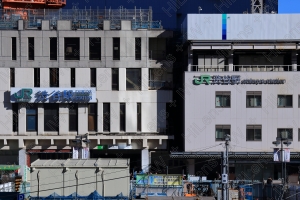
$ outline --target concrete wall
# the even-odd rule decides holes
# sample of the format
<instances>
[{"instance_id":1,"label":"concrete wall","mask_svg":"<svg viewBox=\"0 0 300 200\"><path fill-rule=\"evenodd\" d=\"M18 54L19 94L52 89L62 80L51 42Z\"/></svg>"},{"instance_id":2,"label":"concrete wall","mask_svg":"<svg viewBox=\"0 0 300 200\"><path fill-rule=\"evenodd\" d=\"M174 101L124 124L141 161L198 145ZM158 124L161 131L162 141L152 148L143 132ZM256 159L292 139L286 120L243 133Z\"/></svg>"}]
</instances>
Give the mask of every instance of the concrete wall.
<instances>
[{"instance_id":1,"label":"concrete wall","mask_svg":"<svg viewBox=\"0 0 300 200\"><path fill-rule=\"evenodd\" d=\"M208 152L223 151L222 141L216 141L215 137L216 125L231 125L231 147L230 151L237 152L271 152L273 147L272 141L276 140L278 128L293 128L293 139L292 144L288 147L295 151L300 151L300 145L298 135L298 130L300 127L300 111L298 106L300 91L300 75L296 72L254 72L250 73L228 72L213 72L205 73L207 75L240 75L242 79L286 79L286 83L282 84L250 84L228 85L204 85L206 84L196 85L193 84L194 76L199 76L204 73L191 72L185 72L185 151L204 151ZM246 91L262 91L262 108L246 108ZM231 108L219 108L215 106L215 99L216 91L231 91ZM246 141L246 126L255 124L262 126L262 141ZM277 108L277 96L280 94L286 94L293 95L293 108Z\"/></svg>"}]
</instances>

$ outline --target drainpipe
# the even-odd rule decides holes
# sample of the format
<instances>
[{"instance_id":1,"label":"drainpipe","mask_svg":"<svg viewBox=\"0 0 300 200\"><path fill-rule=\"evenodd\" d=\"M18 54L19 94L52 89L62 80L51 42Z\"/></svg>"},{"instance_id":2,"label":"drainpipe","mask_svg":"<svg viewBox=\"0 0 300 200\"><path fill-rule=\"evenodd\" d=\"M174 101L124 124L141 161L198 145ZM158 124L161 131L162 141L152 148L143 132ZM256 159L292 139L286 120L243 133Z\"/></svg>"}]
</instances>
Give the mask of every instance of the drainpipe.
<instances>
[{"instance_id":1,"label":"drainpipe","mask_svg":"<svg viewBox=\"0 0 300 200\"><path fill-rule=\"evenodd\" d=\"M78 171L77 169L75 174L76 182L76 198L77 200L78 188Z\"/></svg>"},{"instance_id":2,"label":"drainpipe","mask_svg":"<svg viewBox=\"0 0 300 200\"><path fill-rule=\"evenodd\" d=\"M39 194L40 196L39 192L40 194L39 188L39 184L40 186L39 181L39 177L40 179L39 172L41 171L38 171L37 174L38 188L38 194L37 195L39 200Z\"/></svg>"},{"instance_id":3,"label":"drainpipe","mask_svg":"<svg viewBox=\"0 0 300 200\"><path fill-rule=\"evenodd\" d=\"M103 170L101 175L102 179L102 194L103 198L105 194L104 189L105 191L104 182L104 170Z\"/></svg>"}]
</instances>

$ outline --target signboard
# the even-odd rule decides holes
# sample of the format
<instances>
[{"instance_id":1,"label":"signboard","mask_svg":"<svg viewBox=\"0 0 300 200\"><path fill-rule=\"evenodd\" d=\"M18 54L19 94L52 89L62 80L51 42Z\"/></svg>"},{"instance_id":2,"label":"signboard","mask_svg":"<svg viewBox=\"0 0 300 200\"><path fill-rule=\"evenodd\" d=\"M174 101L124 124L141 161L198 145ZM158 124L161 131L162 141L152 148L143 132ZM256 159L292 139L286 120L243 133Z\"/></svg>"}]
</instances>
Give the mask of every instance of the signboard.
<instances>
[{"instance_id":1,"label":"signboard","mask_svg":"<svg viewBox=\"0 0 300 200\"><path fill-rule=\"evenodd\" d=\"M279 148L274 148L273 154L274 156L274 161L277 162L275 161L279 162L278 161L286 162L290 162L290 149L284 148L282 154L284 155L281 155L281 149Z\"/></svg>"},{"instance_id":2,"label":"signboard","mask_svg":"<svg viewBox=\"0 0 300 200\"><path fill-rule=\"evenodd\" d=\"M11 88L11 96L10 94L11 103L25 102L32 103L90 103L88 102L93 103L97 102L96 99L96 89L94 88L75 88L77 89L71 88Z\"/></svg>"},{"instance_id":3,"label":"signboard","mask_svg":"<svg viewBox=\"0 0 300 200\"><path fill-rule=\"evenodd\" d=\"M216 75L210 76L212 75L201 75L199 76L194 76L194 80L193 81L195 85L199 85L203 84L210 85L218 84L225 85L246 84L257 84L255 85L262 84L283 84L287 81L284 79L247 79L241 80L240 75L223 75L225 76Z\"/></svg>"},{"instance_id":4,"label":"signboard","mask_svg":"<svg viewBox=\"0 0 300 200\"><path fill-rule=\"evenodd\" d=\"M136 184L139 185L144 185L159 186L163 185L172 186L181 186L182 184L182 175L156 175L158 174L152 175L143 174L139 174L137 175L136 176Z\"/></svg>"}]
</instances>

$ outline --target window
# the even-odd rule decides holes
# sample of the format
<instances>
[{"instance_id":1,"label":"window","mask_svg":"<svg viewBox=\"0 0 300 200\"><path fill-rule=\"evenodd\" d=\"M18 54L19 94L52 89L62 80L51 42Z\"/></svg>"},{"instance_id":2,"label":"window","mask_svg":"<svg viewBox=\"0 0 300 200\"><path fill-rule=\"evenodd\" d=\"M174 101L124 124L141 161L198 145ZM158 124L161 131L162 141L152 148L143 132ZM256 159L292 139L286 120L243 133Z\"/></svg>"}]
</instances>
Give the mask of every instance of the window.
<instances>
[{"instance_id":1,"label":"window","mask_svg":"<svg viewBox=\"0 0 300 200\"><path fill-rule=\"evenodd\" d=\"M45 103L44 106L44 131L59 131L59 104L51 103Z\"/></svg>"},{"instance_id":2,"label":"window","mask_svg":"<svg viewBox=\"0 0 300 200\"><path fill-rule=\"evenodd\" d=\"M141 69L126 69L126 90L141 90Z\"/></svg>"},{"instance_id":3,"label":"window","mask_svg":"<svg viewBox=\"0 0 300 200\"><path fill-rule=\"evenodd\" d=\"M278 128L277 133L277 137L291 139L292 141L293 137L293 129L289 128Z\"/></svg>"},{"instance_id":4,"label":"window","mask_svg":"<svg viewBox=\"0 0 300 200\"><path fill-rule=\"evenodd\" d=\"M112 68L112 90L119 90L119 69L117 68Z\"/></svg>"},{"instance_id":5,"label":"window","mask_svg":"<svg viewBox=\"0 0 300 200\"><path fill-rule=\"evenodd\" d=\"M29 37L28 40L28 60L34 60L34 38L33 37Z\"/></svg>"},{"instance_id":6,"label":"window","mask_svg":"<svg viewBox=\"0 0 300 200\"><path fill-rule=\"evenodd\" d=\"M18 105L17 103L13 103L12 106L12 112L13 118L12 116L13 122L13 132L18 132L18 112L19 108L18 110Z\"/></svg>"},{"instance_id":7,"label":"window","mask_svg":"<svg viewBox=\"0 0 300 200\"><path fill-rule=\"evenodd\" d=\"M50 60L57 60L57 38L55 37L51 37L50 40Z\"/></svg>"},{"instance_id":8,"label":"window","mask_svg":"<svg viewBox=\"0 0 300 200\"><path fill-rule=\"evenodd\" d=\"M300 141L300 129L298 129L298 141Z\"/></svg>"},{"instance_id":9,"label":"window","mask_svg":"<svg viewBox=\"0 0 300 200\"><path fill-rule=\"evenodd\" d=\"M141 103L137 103L137 131L140 132L141 132Z\"/></svg>"},{"instance_id":10,"label":"window","mask_svg":"<svg viewBox=\"0 0 300 200\"><path fill-rule=\"evenodd\" d=\"M126 108L125 103L120 103L120 131L125 132L126 128L125 113L126 115L125 111L126 113Z\"/></svg>"},{"instance_id":11,"label":"window","mask_svg":"<svg viewBox=\"0 0 300 200\"><path fill-rule=\"evenodd\" d=\"M91 87L96 87L96 68L91 68L90 71L90 80L91 82L90 83Z\"/></svg>"},{"instance_id":12,"label":"window","mask_svg":"<svg viewBox=\"0 0 300 200\"><path fill-rule=\"evenodd\" d=\"M37 131L37 109L36 105L32 104L27 104L26 109L26 131Z\"/></svg>"},{"instance_id":13,"label":"window","mask_svg":"<svg viewBox=\"0 0 300 200\"><path fill-rule=\"evenodd\" d=\"M262 140L261 135L261 125L247 125L246 132L246 140L249 141L260 141Z\"/></svg>"},{"instance_id":14,"label":"window","mask_svg":"<svg viewBox=\"0 0 300 200\"><path fill-rule=\"evenodd\" d=\"M231 92L229 91L219 91L221 92L216 92L216 107L230 107L230 98Z\"/></svg>"},{"instance_id":15,"label":"window","mask_svg":"<svg viewBox=\"0 0 300 200\"><path fill-rule=\"evenodd\" d=\"M254 107L261 107L261 91L247 91L246 101L246 105L247 109L249 106L249 108Z\"/></svg>"},{"instance_id":16,"label":"window","mask_svg":"<svg viewBox=\"0 0 300 200\"><path fill-rule=\"evenodd\" d=\"M290 107L294 106L292 104L292 95L278 95L278 107Z\"/></svg>"},{"instance_id":17,"label":"window","mask_svg":"<svg viewBox=\"0 0 300 200\"><path fill-rule=\"evenodd\" d=\"M97 131L97 104L88 104L88 131Z\"/></svg>"},{"instance_id":18,"label":"window","mask_svg":"<svg viewBox=\"0 0 300 200\"><path fill-rule=\"evenodd\" d=\"M15 87L15 68L10 68L10 87Z\"/></svg>"},{"instance_id":19,"label":"window","mask_svg":"<svg viewBox=\"0 0 300 200\"><path fill-rule=\"evenodd\" d=\"M230 130L231 126L229 125L216 125L216 141L223 141L225 140L225 136L228 135L230 135Z\"/></svg>"},{"instance_id":20,"label":"window","mask_svg":"<svg viewBox=\"0 0 300 200\"><path fill-rule=\"evenodd\" d=\"M49 69L50 71L50 87L59 87L59 68L51 68Z\"/></svg>"},{"instance_id":21,"label":"window","mask_svg":"<svg viewBox=\"0 0 300 200\"><path fill-rule=\"evenodd\" d=\"M89 59L92 60L101 60L101 38L89 38Z\"/></svg>"},{"instance_id":22,"label":"window","mask_svg":"<svg viewBox=\"0 0 300 200\"><path fill-rule=\"evenodd\" d=\"M65 38L65 60L80 60L80 39L78 38Z\"/></svg>"},{"instance_id":23,"label":"window","mask_svg":"<svg viewBox=\"0 0 300 200\"><path fill-rule=\"evenodd\" d=\"M16 37L12 37L12 60L17 60L17 54L16 41Z\"/></svg>"},{"instance_id":24,"label":"window","mask_svg":"<svg viewBox=\"0 0 300 200\"><path fill-rule=\"evenodd\" d=\"M135 38L135 60L141 60L141 38Z\"/></svg>"},{"instance_id":25,"label":"window","mask_svg":"<svg viewBox=\"0 0 300 200\"><path fill-rule=\"evenodd\" d=\"M75 68L71 68L71 87L75 87Z\"/></svg>"},{"instance_id":26,"label":"window","mask_svg":"<svg viewBox=\"0 0 300 200\"><path fill-rule=\"evenodd\" d=\"M113 38L113 60L120 60L120 38Z\"/></svg>"},{"instance_id":27,"label":"window","mask_svg":"<svg viewBox=\"0 0 300 200\"><path fill-rule=\"evenodd\" d=\"M106 132L110 132L110 103L103 103L103 131Z\"/></svg>"},{"instance_id":28,"label":"window","mask_svg":"<svg viewBox=\"0 0 300 200\"><path fill-rule=\"evenodd\" d=\"M40 68L34 68L34 87L40 87Z\"/></svg>"},{"instance_id":29,"label":"window","mask_svg":"<svg viewBox=\"0 0 300 200\"><path fill-rule=\"evenodd\" d=\"M71 104L67 105L69 106L69 131L77 131L78 129L78 107L77 105L79 104Z\"/></svg>"}]
</instances>

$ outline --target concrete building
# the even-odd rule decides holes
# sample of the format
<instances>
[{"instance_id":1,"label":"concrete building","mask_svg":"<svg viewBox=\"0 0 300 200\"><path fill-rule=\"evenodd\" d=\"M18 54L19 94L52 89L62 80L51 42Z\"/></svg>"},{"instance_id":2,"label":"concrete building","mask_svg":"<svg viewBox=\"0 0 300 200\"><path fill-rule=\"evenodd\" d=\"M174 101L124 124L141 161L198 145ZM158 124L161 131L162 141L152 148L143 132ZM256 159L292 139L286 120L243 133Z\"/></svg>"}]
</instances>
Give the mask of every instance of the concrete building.
<instances>
[{"instance_id":1,"label":"concrete building","mask_svg":"<svg viewBox=\"0 0 300 200\"><path fill-rule=\"evenodd\" d=\"M286 152L290 151L290 157L287 161L287 174L298 173L300 145L300 113L299 109L300 101L300 89L299 58L298 54L300 25L298 20L300 15L266 14L214 14L209 15L193 14L187 16L184 26L184 33L186 37L186 50L185 54L188 61L184 77L185 95L185 118L184 123L185 153L172 153L172 158L186 158L188 163L188 173L208 177L213 180L216 171L221 172L221 154L224 150L224 135L229 134L231 138L229 153L229 179L249 179L259 180L270 178L277 179L283 177L282 162L273 160L273 153L279 150L272 143L278 137L283 137L291 140L291 145L285 146Z\"/></svg>"},{"instance_id":2,"label":"concrete building","mask_svg":"<svg viewBox=\"0 0 300 200\"><path fill-rule=\"evenodd\" d=\"M131 158L132 166L137 170L149 167L149 150L167 150L168 140L174 138L170 132L166 115L169 108L168 103L172 101L172 69L173 61L167 57L168 50L167 45L168 39L172 38L172 32L162 29L161 23L152 21L151 10L128 10L128 16L120 16L112 10L109 18L102 13L94 13L89 15L89 20L84 20L83 11L77 10L70 20L64 20L72 11L66 10L46 13L35 10L26 20L10 21L5 26L1 24L0 77L1 102L0 111L0 146L1 162L7 165L7 162L30 166L30 163L37 159L66 159L71 157L73 142L76 136L88 134L90 154L91 158L104 157L126 157ZM140 11L145 14L140 16Z\"/></svg>"}]
</instances>

